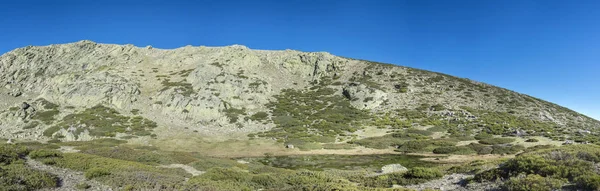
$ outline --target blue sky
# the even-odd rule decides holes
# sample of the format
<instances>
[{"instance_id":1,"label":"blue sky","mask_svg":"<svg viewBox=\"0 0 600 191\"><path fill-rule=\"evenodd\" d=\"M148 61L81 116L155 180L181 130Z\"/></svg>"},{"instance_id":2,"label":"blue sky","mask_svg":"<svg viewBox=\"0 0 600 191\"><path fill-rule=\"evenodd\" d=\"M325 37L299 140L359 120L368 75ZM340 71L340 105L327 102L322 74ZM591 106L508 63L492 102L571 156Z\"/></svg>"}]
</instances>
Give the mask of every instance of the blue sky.
<instances>
[{"instance_id":1,"label":"blue sky","mask_svg":"<svg viewBox=\"0 0 600 191\"><path fill-rule=\"evenodd\" d=\"M600 10L600 1L529 0L490 0L454 1L434 0L389 1L365 0L283 1L279 0L249 1L93 1L82 0L62 1L39 1L31 0L22 2L0 1L0 52L4 53L18 47L73 42L85 39L103 43L133 44L139 46L151 45L160 48L173 48L188 45L218 46L236 44L242 44L255 49L293 49L305 51L326 51L337 55L396 64L440 72L484 82L524 93L565 106L600 120L600 72Z\"/></svg>"}]
</instances>

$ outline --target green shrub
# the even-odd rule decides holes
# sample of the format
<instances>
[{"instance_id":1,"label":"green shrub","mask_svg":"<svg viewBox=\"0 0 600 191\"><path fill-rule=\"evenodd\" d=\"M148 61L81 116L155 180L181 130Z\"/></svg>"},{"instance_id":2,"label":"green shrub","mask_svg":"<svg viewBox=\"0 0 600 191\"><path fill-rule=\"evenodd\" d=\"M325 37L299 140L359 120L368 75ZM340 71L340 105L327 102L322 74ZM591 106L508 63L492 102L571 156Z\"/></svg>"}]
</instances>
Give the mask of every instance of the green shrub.
<instances>
[{"instance_id":1,"label":"green shrub","mask_svg":"<svg viewBox=\"0 0 600 191\"><path fill-rule=\"evenodd\" d=\"M74 187L80 190L85 190L91 188L91 185L88 184L84 182L80 182L82 183L79 183Z\"/></svg>"},{"instance_id":2,"label":"green shrub","mask_svg":"<svg viewBox=\"0 0 600 191\"><path fill-rule=\"evenodd\" d=\"M534 138L529 138L531 139L528 139L524 142L539 142L539 140Z\"/></svg>"},{"instance_id":3,"label":"green shrub","mask_svg":"<svg viewBox=\"0 0 600 191\"><path fill-rule=\"evenodd\" d=\"M262 112L258 112L254 114L250 117L251 120L258 121L262 121L267 119L268 117L268 113L264 112L260 111Z\"/></svg>"},{"instance_id":4,"label":"green shrub","mask_svg":"<svg viewBox=\"0 0 600 191\"><path fill-rule=\"evenodd\" d=\"M345 149L351 149L355 148L355 145L351 144L344 143L332 144L334 143L329 143L327 144L323 144L323 148L326 149L336 150Z\"/></svg>"},{"instance_id":5,"label":"green shrub","mask_svg":"<svg viewBox=\"0 0 600 191\"><path fill-rule=\"evenodd\" d=\"M464 155L475 154L478 152L475 152L472 148L465 146L447 146L443 147L439 147L433 150L433 153L438 154L455 154Z\"/></svg>"},{"instance_id":6,"label":"green shrub","mask_svg":"<svg viewBox=\"0 0 600 191\"><path fill-rule=\"evenodd\" d=\"M0 166L0 190L35 190L47 188L54 188L58 186L58 177L52 174L43 171L35 170L31 168L20 162L16 162L6 166Z\"/></svg>"},{"instance_id":7,"label":"green shrub","mask_svg":"<svg viewBox=\"0 0 600 191\"><path fill-rule=\"evenodd\" d=\"M122 187L127 185L131 185L137 190L154 190L158 189L177 190L186 177L192 176L181 169L159 168L137 162L128 161L108 158L80 153L63 153L63 158L54 158L55 166L63 168L67 168L78 171L83 171L86 178L91 178L107 185L115 187Z\"/></svg>"},{"instance_id":8,"label":"green shrub","mask_svg":"<svg viewBox=\"0 0 600 191\"><path fill-rule=\"evenodd\" d=\"M515 140L514 138L498 137L500 138L491 138L479 140L479 143L489 145L506 144L516 141Z\"/></svg>"},{"instance_id":9,"label":"green shrub","mask_svg":"<svg viewBox=\"0 0 600 191\"><path fill-rule=\"evenodd\" d=\"M245 166L244 165L232 160L224 159L220 158L206 157L200 157L202 158L198 158L198 160L189 164L191 166L198 170L202 170L205 171L210 169L214 167L226 168L239 167L241 168Z\"/></svg>"},{"instance_id":10,"label":"green shrub","mask_svg":"<svg viewBox=\"0 0 600 191\"><path fill-rule=\"evenodd\" d=\"M444 127L442 126L436 126L434 127L428 128L427 131L434 132L444 132L448 130Z\"/></svg>"},{"instance_id":11,"label":"green shrub","mask_svg":"<svg viewBox=\"0 0 600 191\"><path fill-rule=\"evenodd\" d=\"M539 175L534 174L530 174L523 178L519 177L515 177L511 178L507 181L501 186L504 190L517 191L540 191L557 190L561 188L565 181L548 177L543 177Z\"/></svg>"},{"instance_id":12,"label":"green shrub","mask_svg":"<svg viewBox=\"0 0 600 191\"><path fill-rule=\"evenodd\" d=\"M507 161L498 168L489 170L476 174L474 180L481 181L510 180L505 183L505 189L512 190L549 190L560 187L564 183L571 181L567 184L576 185L578 189L589 190L596 190L600 188L600 175L595 171L594 162L600 154L600 146L590 145L571 145L567 146L543 148L536 149L520 155Z\"/></svg>"},{"instance_id":13,"label":"green shrub","mask_svg":"<svg viewBox=\"0 0 600 191\"><path fill-rule=\"evenodd\" d=\"M22 128L25 129L32 129L38 126L39 124L40 123L36 121L32 121L28 123Z\"/></svg>"},{"instance_id":14,"label":"green shrub","mask_svg":"<svg viewBox=\"0 0 600 191\"><path fill-rule=\"evenodd\" d=\"M89 169L85 171L84 175L88 180L99 177L106 176L111 174L109 170L107 169L95 167L90 169Z\"/></svg>"},{"instance_id":15,"label":"green shrub","mask_svg":"<svg viewBox=\"0 0 600 191\"><path fill-rule=\"evenodd\" d=\"M57 157L62 157L62 153L58 151L54 150L50 150L42 149L40 150L35 150L29 153L29 157L30 157L34 159L42 158Z\"/></svg>"},{"instance_id":16,"label":"green shrub","mask_svg":"<svg viewBox=\"0 0 600 191\"><path fill-rule=\"evenodd\" d=\"M493 135L491 134L485 133L484 132L477 134L474 138L477 140L481 140L493 138Z\"/></svg>"},{"instance_id":17,"label":"green shrub","mask_svg":"<svg viewBox=\"0 0 600 191\"><path fill-rule=\"evenodd\" d=\"M22 146L8 145L0 144L0 165L7 165L19 160L25 156L30 152L28 148Z\"/></svg>"},{"instance_id":18,"label":"green shrub","mask_svg":"<svg viewBox=\"0 0 600 191\"><path fill-rule=\"evenodd\" d=\"M587 173L585 174L575 178L574 182L576 183L578 187L583 188L587 190L600 190L600 175L592 173Z\"/></svg>"},{"instance_id":19,"label":"green shrub","mask_svg":"<svg viewBox=\"0 0 600 191\"><path fill-rule=\"evenodd\" d=\"M439 178L443 176L443 173L437 169L433 168L429 168L415 167L406 172L404 175L405 178L424 179L430 180L431 179Z\"/></svg>"},{"instance_id":20,"label":"green shrub","mask_svg":"<svg viewBox=\"0 0 600 191\"><path fill-rule=\"evenodd\" d=\"M493 150L494 149L490 146L485 145L476 143L472 143L467 146L469 147L480 155L491 154Z\"/></svg>"},{"instance_id":21,"label":"green shrub","mask_svg":"<svg viewBox=\"0 0 600 191\"><path fill-rule=\"evenodd\" d=\"M252 176L252 177L250 181L254 183L259 185L264 188L281 188L285 186L286 185L284 182L283 178L278 174L260 174Z\"/></svg>"},{"instance_id":22,"label":"green shrub","mask_svg":"<svg viewBox=\"0 0 600 191\"><path fill-rule=\"evenodd\" d=\"M230 180L238 182L246 182L250 180L251 178L250 174L247 172L242 171L241 169L233 168L225 168L215 167L217 168L212 168L210 169L205 173L201 175L200 176L207 179L214 180Z\"/></svg>"},{"instance_id":23,"label":"green shrub","mask_svg":"<svg viewBox=\"0 0 600 191\"><path fill-rule=\"evenodd\" d=\"M511 145L507 146L497 145L493 145L491 154L515 154L524 149L524 146L520 145Z\"/></svg>"},{"instance_id":24,"label":"green shrub","mask_svg":"<svg viewBox=\"0 0 600 191\"><path fill-rule=\"evenodd\" d=\"M114 137L118 133L124 133L141 136L145 136L149 135L151 130L157 127L157 125L154 121L138 116L130 117L122 115L119 112L112 108L106 107L102 105L97 105L83 111L67 115L63 118L61 122L54 125L45 130L43 134L50 138L53 134L61 129L66 129L72 126L80 126L74 133L76 137L87 129L92 136L105 137ZM81 125L85 125L85 127L81 127Z\"/></svg>"},{"instance_id":25,"label":"green shrub","mask_svg":"<svg viewBox=\"0 0 600 191\"><path fill-rule=\"evenodd\" d=\"M427 136L431 136L433 133L430 131L425 130L413 129L407 129L406 132L407 133L417 134Z\"/></svg>"}]
</instances>

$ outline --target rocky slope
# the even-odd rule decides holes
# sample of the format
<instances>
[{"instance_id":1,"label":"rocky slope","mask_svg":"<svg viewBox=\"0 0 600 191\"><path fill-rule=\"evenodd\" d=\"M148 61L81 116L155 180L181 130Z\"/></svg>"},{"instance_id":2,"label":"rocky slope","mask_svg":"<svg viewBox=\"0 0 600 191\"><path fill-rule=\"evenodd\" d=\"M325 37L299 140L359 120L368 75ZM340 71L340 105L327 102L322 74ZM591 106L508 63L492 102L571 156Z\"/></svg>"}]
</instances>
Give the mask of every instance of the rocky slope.
<instances>
[{"instance_id":1,"label":"rocky slope","mask_svg":"<svg viewBox=\"0 0 600 191\"><path fill-rule=\"evenodd\" d=\"M579 138L586 141L596 141L590 137L597 134L600 122L560 106L519 93L466 79L410 68L339 57L323 52L308 53L290 50L278 51L252 50L244 46L236 45L224 47L185 47L167 50L129 45L100 44L89 41L81 41L76 43L36 47L29 46L6 53L0 57L0 138L45 141L56 139L64 141L85 140L107 137L126 139L177 138L175 132L188 129L206 137L243 138L247 136L288 140L288 134L298 133L286 130L282 119L286 116L300 116L290 110L282 111L284 96L301 95L309 98L302 103L291 101L299 106L322 103L311 107L323 107L313 110L315 114L332 108L347 109L333 112L342 115L348 111L363 112L361 123L347 123L351 128L333 135L318 131L319 120L304 118L302 129L320 136L333 136L332 140L319 142L340 142L357 130L369 126L392 128L395 124L376 122L390 118L408 121L407 111L416 111L424 116L412 120L410 126L443 126L454 121L462 121L448 130L449 132L461 131L471 136L483 131L499 134L515 133L520 134L528 133L564 140Z\"/></svg>"}]
</instances>

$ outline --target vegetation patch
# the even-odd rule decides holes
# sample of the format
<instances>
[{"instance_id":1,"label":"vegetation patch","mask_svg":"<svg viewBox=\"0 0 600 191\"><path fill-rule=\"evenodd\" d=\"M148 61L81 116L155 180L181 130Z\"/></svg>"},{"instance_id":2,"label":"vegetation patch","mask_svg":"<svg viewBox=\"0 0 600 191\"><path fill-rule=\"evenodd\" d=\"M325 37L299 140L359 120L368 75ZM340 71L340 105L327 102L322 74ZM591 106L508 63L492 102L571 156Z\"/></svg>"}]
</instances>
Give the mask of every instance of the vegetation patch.
<instances>
[{"instance_id":1,"label":"vegetation patch","mask_svg":"<svg viewBox=\"0 0 600 191\"><path fill-rule=\"evenodd\" d=\"M72 132L77 136L82 132L87 130L91 136L108 137L114 137L118 133L126 133L139 136L148 136L153 128L157 127L156 123L140 116L130 117L121 115L120 113L113 109L100 105L98 105L91 108L89 108L81 112L68 115L63 118L61 122L51 127L44 131L44 136L51 137L56 132L61 129L65 129Z\"/></svg>"},{"instance_id":2,"label":"vegetation patch","mask_svg":"<svg viewBox=\"0 0 600 191\"><path fill-rule=\"evenodd\" d=\"M404 155L384 154L382 155L317 155L281 156L269 156L262 158L258 158L259 162L265 165L275 167L295 170L300 169L305 169L319 171L330 169L351 170L364 170L375 171L380 170L381 167L390 164L401 164L407 168L418 167L431 167L436 166L432 163L419 160L423 157Z\"/></svg>"},{"instance_id":3,"label":"vegetation patch","mask_svg":"<svg viewBox=\"0 0 600 191\"><path fill-rule=\"evenodd\" d=\"M36 128L39 124L39 122L35 121L31 121L27 123L25 124L27 125L23 126L23 129L31 129Z\"/></svg>"},{"instance_id":4,"label":"vegetation patch","mask_svg":"<svg viewBox=\"0 0 600 191\"><path fill-rule=\"evenodd\" d=\"M43 106L43 110L36 112L32 117L33 120L38 120L45 124L50 124L55 121L55 116L56 116L60 113L58 109L59 109L59 106L42 98L39 99L35 101L39 103Z\"/></svg>"},{"instance_id":5,"label":"vegetation patch","mask_svg":"<svg viewBox=\"0 0 600 191\"><path fill-rule=\"evenodd\" d=\"M54 188L58 186L58 177L49 173L37 170L34 169L25 164L24 157L31 151L25 147L13 145L0 144L0 189L5 190L33 190Z\"/></svg>"},{"instance_id":6,"label":"vegetation patch","mask_svg":"<svg viewBox=\"0 0 600 191\"><path fill-rule=\"evenodd\" d=\"M307 143L312 147L317 145L309 143L327 143L334 142L338 136L346 136L348 133L353 132L362 127L361 122L370 118L370 115L365 111L358 110L352 107L348 101L339 95L335 95L336 90L326 87L331 82L328 80L323 80L311 88L303 90L286 89L282 90L281 94L275 96L276 101L272 102L267 105L272 111L272 120L277 126L269 131L248 135L251 137L257 136L262 137L270 137L282 142L289 142L293 141Z\"/></svg>"},{"instance_id":7,"label":"vegetation patch","mask_svg":"<svg viewBox=\"0 0 600 191\"><path fill-rule=\"evenodd\" d=\"M552 190L562 187L566 183L575 185L578 189L587 190L596 190L600 189L600 176L594 169L594 164L600 162L600 147L595 145L571 145L562 147L534 150L520 155L504 163L497 168L482 172L476 175L474 180L480 182L502 180L507 180L503 186L508 189L521 190Z\"/></svg>"},{"instance_id":8,"label":"vegetation patch","mask_svg":"<svg viewBox=\"0 0 600 191\"><path fill-rule=\"evenodd\" d=\"M152 189L177 189L189 174L180 169L176 169L158 168L140 163L116 159L107 158L98 156L81 153L64 153L62 157L49 157L44 160L53 161L51 164L63 168L68 168L73 170L85 172L84 175L89 179L93 179L114 187L124 187L129 186L139 190Z\"/></svg>"},{"instance_id":9,"label":"vegetation patch","mask_svg":"<svg viewBox=\"0 0 600 191\"><path fill-rule=\"evenodd\" d=\"M491 145L506 144L511 143L515 141L515 138L511 138L499 137L497 138L491 138L479 140L479 143L489 145Z\"/></svg>"}]
</instances>

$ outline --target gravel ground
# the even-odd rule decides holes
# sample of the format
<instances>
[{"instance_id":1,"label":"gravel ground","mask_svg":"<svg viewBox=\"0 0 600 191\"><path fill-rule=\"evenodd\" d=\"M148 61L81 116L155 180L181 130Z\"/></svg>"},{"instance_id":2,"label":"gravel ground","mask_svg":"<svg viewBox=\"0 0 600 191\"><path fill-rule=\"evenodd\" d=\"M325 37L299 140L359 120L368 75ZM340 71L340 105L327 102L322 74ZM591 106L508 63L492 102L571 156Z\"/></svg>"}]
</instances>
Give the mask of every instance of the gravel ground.
<instances>
[{"instance_id":1,"label":"gravel ground","mask_svg":"<svg viewBox=\"0 0 600 191\"><path fill-rule=\"evenodd\" d=\"M440 179L434 180L422 184L406 186L404 187L417 190L434 189L444 191L451 191L449 190L458 191L493 191L498 189L498 185L493 183L472 183L468 185L464 186L463 185L465 179L473 177L472 175L460 174L449 174L451 175L446 175Z\"/></svg>"}]
</instances>

